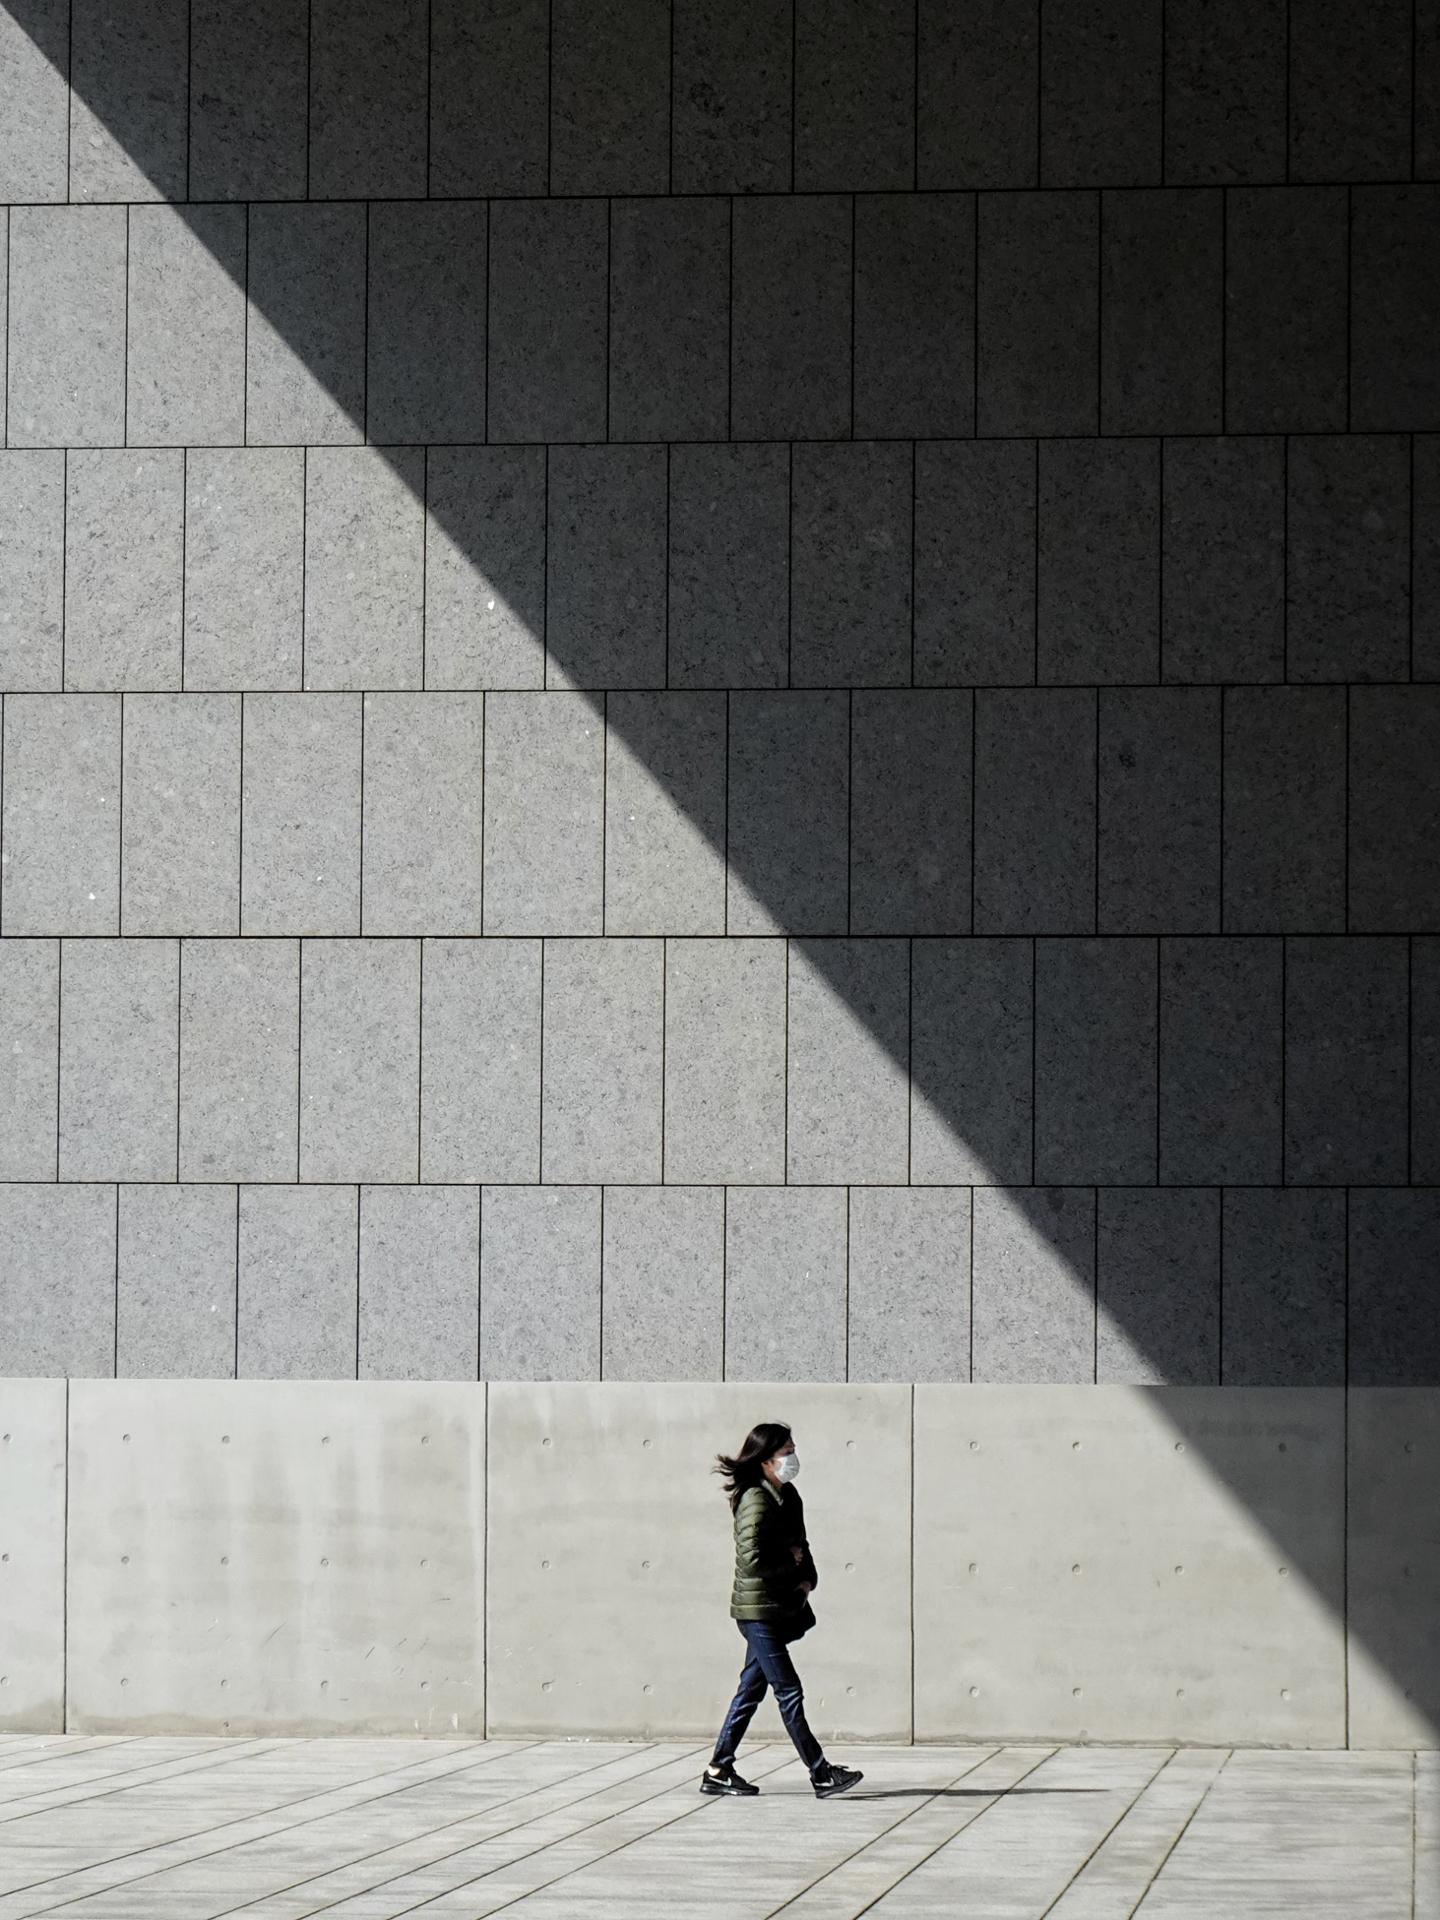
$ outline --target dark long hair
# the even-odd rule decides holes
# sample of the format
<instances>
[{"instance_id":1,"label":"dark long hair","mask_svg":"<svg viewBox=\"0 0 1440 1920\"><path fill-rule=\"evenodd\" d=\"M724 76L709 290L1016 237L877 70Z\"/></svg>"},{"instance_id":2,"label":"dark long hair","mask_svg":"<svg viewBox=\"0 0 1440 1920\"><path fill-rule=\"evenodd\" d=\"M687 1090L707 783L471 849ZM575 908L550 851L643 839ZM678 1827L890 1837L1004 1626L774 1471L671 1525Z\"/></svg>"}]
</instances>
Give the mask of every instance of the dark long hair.
<instances>
[{"instance_id":1,"label":"dark long hair","mask_svg":"<svg viewBox=\"0 0 1440 1920\"><path fill-rule=\"evenodd\" d=\"M763 1463L774 1455L791 1437L791 1430L785 1423L761 1422L751 1429L736 1456L717 1455L713 1471L725 1476L725 1488L733 1514L743 1493L751 1486L759 1484L763 1478Z\"/></svg>"}]
</instances>

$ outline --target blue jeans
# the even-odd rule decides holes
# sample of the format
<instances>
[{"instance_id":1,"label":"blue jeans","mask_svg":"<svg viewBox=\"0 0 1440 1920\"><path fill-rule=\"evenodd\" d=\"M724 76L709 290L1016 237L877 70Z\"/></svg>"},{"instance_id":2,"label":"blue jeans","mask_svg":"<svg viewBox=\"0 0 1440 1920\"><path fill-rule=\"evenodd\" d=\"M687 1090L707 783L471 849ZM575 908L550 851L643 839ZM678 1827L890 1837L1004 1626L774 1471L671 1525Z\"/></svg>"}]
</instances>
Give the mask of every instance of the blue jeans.
<instances>
[{"instance_id":1,"label":"blue jeans","mask_svg":"<svg viewBox=\"0 0 1440 1920\"><path fill-rule=\"evenodd\" d=\"M747 1642L748 1656L735 1694L715 1746L712 1764L719 1766L733 1762L740 1743L768 1687L773 1689L782 1720L802 1761L812 1773L824 1755L804 1716L802 1685L781 1632L772 1622L738 1621L737 1625Z\"/></svg>"}]
</instances>

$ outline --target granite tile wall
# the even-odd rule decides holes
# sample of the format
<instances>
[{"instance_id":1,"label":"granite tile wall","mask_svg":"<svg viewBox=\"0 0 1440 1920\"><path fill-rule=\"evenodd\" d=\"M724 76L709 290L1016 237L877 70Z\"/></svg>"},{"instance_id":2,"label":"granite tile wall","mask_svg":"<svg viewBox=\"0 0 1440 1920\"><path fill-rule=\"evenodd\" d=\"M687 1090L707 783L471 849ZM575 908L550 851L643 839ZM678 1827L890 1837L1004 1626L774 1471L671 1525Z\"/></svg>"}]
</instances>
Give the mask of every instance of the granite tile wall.
<instances>
[{"instance_id":1,"label":"granite tile wall","mask_svg":"<svg viewBox=\"0 0 1440 1920\"><path fill-rule=\"evenodd\" d=\"M1440 1383L1440 41L1401 8L1259 3L680 0L435 2L5 0L0 34L0 1375Z\"/></svg>"}]
</instances>

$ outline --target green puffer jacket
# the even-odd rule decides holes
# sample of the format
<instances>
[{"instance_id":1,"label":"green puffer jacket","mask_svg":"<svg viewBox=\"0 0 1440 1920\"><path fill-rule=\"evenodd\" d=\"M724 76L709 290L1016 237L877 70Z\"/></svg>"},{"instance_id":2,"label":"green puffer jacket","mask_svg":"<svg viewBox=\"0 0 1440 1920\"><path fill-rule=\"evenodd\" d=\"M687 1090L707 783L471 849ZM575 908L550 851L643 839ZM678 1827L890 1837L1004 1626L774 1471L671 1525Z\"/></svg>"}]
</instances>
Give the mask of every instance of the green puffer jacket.
<instances>
[{"instance_id":1,"label":"green puffer jacket","mask_svg":"<svg viewBox=\"0 0 1440 1920\"><path fill-rule=\"evenodd\" d=\"M802 1582L818 1585L818 1577L806 1538L802 1498L792 1483L778 1490L765 1480L743 1492L734 1515L735 1571L730 1611L733 1619L770 1621L788 1627L796 1637L816 1623L807 1597L799 1591ZM794 1547L800 1547L802 1556L797 1563Z\"/></svg>"}]
</instances>

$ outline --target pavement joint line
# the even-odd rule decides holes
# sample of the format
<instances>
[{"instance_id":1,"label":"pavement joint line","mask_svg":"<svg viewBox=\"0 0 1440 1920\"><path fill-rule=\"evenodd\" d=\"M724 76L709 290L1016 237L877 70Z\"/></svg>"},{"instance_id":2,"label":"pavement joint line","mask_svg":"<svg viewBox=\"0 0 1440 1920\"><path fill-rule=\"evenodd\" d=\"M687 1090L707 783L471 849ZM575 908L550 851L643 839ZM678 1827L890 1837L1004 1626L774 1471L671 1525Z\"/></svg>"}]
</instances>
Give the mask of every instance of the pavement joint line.
<instances>
[{"instance_id":1,"label":"pavement joint line","mask_svg":"<svg viewBox=\"0 0 1440 1920\"><path fill-rule=\"evenodd\" d=\"M1170 1751L1148 1779L1141 1784L1107 1830L1100 1837L1055 1896L1043 1909L1037 1920L1046 1920L1091 1863L1157 1780L1165 1773L1176 1758L1179 1748Z\"/></svg>"},{"instance_id":2,"label":"pavement joint line","mask_svg":"<svg viewBox=\"0 0 1440 1920\"><path fill-rule=\"evenodd\" d=\"M97 1753L122 1745L133 1744L141 1735L106 1736L72 1736L78 1744L59 1753L46 1753L45 1748L47 1739L58 1737L64 1740L67 1736L37 1736L29 1751L24 1750L23 1737L15 1737L14 1744L8 1746L0 1739L0 1775L21 1766L37 1764L79 1753Z\"/></svg>"},{"instance_id":3,"label":"pavement joint line","mask_svg":"<svg viewBox=\"0 0 1440 1920\"><path fill-rule=\"evenodd\" d=\"M1125 1920L1133 1920L1147 1901L1157 1885L1161 1874L1179 1846L1190 1826L1202 1809L1230 1763L1236 1750L1232 1748L1228 1752L1198 1801L1176 1834L1170 1846L1165 1852L1139 1899L1129 1910Z\"/></svg>"},{"instance_id":4,"label":"pavement joint line","mask_svg":"<svg viewBox=\"0 0 1440 1920\"><path fill-rule=\"evenodd\" d=\"M880 1889L875 1898L865 1902L863 1907L855 1907L850 1920L860 1920L860 1914L867 1914L901 1885L924 1866L926 1860L931 1860L961 1834L966 1834L995 1807L995 1803L1019 1787L1022 1780L1029 1780L1029 1776L1054 1758L1060 1751L1060 1747L1050 1747L1050 1750L1025 1769L1007 1788L995 1788L989 1807L978 1807L973 1812L972 1817L943 1839L939 1839L932 1847L927 1847L919 1860L913 1860L899 1876ZM771 1908L763 1920L776 1920L776 1916L783 1913L787 1907L792 1907L816 1886L824 1884L831 1874L836 1874L852 1860L857 1859L875 1845L880 1836L875 1836L862 1847L858 1847L843 1860L838 1860L816 1879L804 1886L799 1893L791 1893L780 1906ZM960 1774L956 1774L956 1780L965 1780L980 1766L985 1766L1005 1751L1007 1747L996 1747L995 1753L988 1753L982 1761L977 1761ZM904 1822L897 1820L897 1824L891 1828L885 1828L885 1834L891 1837ZM909 1814L903 1817L907 1820L919 1812L925 1812L924 1807L912 1807ZM925 1803L925 1807L934 1807L936 1796L934 1792ZM936 1793L943 1793L948 1788L939 1788ZM947 1785L954 1786L954 1780ZM981 1793L986 1790L981 1787Z\"/></svg>"},{"instance_id":5,"label":"pavement joint line","mask_svg":"<svg viewBox=\"0 0 1440 1920\"><path fill-rule=\"evenodd\" d=\"M339 1787L328 1788L318 1794L313 1793L258 1813L246 1814L231 1822L226 1822L190 1835L182 1836L180 1840L162 1840L131 1852L113 1855L104 1860L92 1862L83 1867L68 1869L64 1875L53 1875L44 1880L22 1887L11 1889L9 1894L0 1894L0 1912L3 1912L3 1900L21 1892L31 1892L56 1880L80 1874L98 1872L123 1860L139 1858L156 1848L181 1844L188 1840L200 1840L223 1830L226 1824L243 1824L247 1821L259 1820L290 1808L302 1806L309 1800L320 1800L375 1781L394 1777L397 1772L402 1773L410 1771L411 1767L365 1776ZM154 1874L168 1871L171 1867L192 1864L199 1860L232 1850L233 1845L216 1848L207 1853L197 1853L182 1861L175 1861L166 1866L149 1869L145 1872L133 1875L130 1880L115 1880L104 1890L111 1891L120 1886L129 1886ZM377 1793L371 1796L359 1798L346 1806L332 1809L335 1814L350 1812L355 1808L373 1806L393 1795L385 1793ZM305 1825L305 1819L276 1825L269 1833L252 1836L257 1840L267 1839ZM43 1911L55 1911L78 1900L90 1898L96 1890L92 1889L71 1898L54 1902ZM446 1772L436 1771L426 1779L448 1779L467 1770L464 1766L458 1766ZM509 1756L503 1754L489 1756L473 1764L471 1771L497 1762ZM403 1793L427 1782L409 1781L394 1790L398 1793ZM411 1762L412 1767L426 1764L437 1757L431 1756ZM296 1740L296 1745L311 1745L317 1743L310 1739ZM471 1747L486 1744L474 1742ZM275 1742L277 1747L285 1743ZM310 1821L318 1816L310 1815Z\"/></svg>"},{"instance_id":6,"label":"pavement joint line","mask_svg":"<svg viewBox=\"0 0 1440 1920\"><path fill-rule=\"evenodd\" d=\"M32 1793L18 1795L0 1807L0 1825L16 1823L20 1820L105 1798L115 1792L126 1792L149 1782L130 1777L149 1773L152 1781L181 1776L187 1770L196 1773L212 1771L208 1766L188 1766L188 1762L222 1751L218 1745L199 1749L197 1754L177 1756L170 1760L152 1760L135 1767L96 1776L94 1780L74 1782L69 1787L53 1786L40 1788ZM242 1760L274 1750L284 1743L281 1739L245 1741L242 1746L249 1749L222 1757L217 1766L231 1759ZM34 1807L22 1806L29 1799L50 1799L51 1806ZM91 1792L83 1790L92 1786L97 1790Z\"/></svg>"},{"instance_id":7,"label":"pavement joint line","mask_svg":"<svg viewBox=\"0 0 1440 1920\"><path fill-rule=\"evenodd\" d=\"M689 1753L673 1756L650 1768L643 1768L619 1781L612 1781L543 1814L534 1814L509 1826L502 1827L493 1833L487 1833L448 1854L441 1853L421 1866L407 1868L400 1872L374 1881L364 1888L349 1890L336 1899L323 1901L321 1905L308 1909L307 1916L322 1913L355 1898L371 1893L405 1878L407 1874L428 1871L472 1847L521 1832L537 1820L561 1813L615 1787L622 1786L634 1780L644 1779L647 1773L659 1771L668 1766L679 1764L702 1749L696 1748ZM342 1862L339 1866L325 1869L324 1873L312 1875L248 1899L239 1906L223 1909L212 1915L207 1916L207 1920L227 1920L228 1916L242 1913L282 1894L292 1892L308 1884L311 1880L324 1878L333 1873L342 1872L349 1866L362 1864L365 1859L377 1859L385 1852L392 1851L397 1847L415 1844L417 1840L445 1832L449 1828L478 1817L474 1810L454 1820L428 1830L426 1835L414 1835L403 1841L397 1841L369 1856L362 1855L351 1861ZM597 1767L581 1769L567 1776L559 1782L552 1782L509 1800L496 1803L499 1807L518 1806L523 1800L585 1778L586 1774L602 1770L604 1766L614 1764L613 1759L598 1763ZM504 1868L544 1851L546 1847L561 1844L603 1824L603 1819L583 1824L572 1833L515 1856L513 1860L502 1863ZM640 1751L652 1751L660 1742L648 1742ZM486 1870L487 1874L502 1870L502 1866ZM537 1742L537 1747L554 1744L549 1742ZM643 1805L647 1802L642 1798L634 1804ZM488 1876L483 1874L472 1877L477 1880ZM463 1881L461 1887L473 1882ZM615 1817L607 1814L604 1818Z\"/></svg>"}]
</instances>

